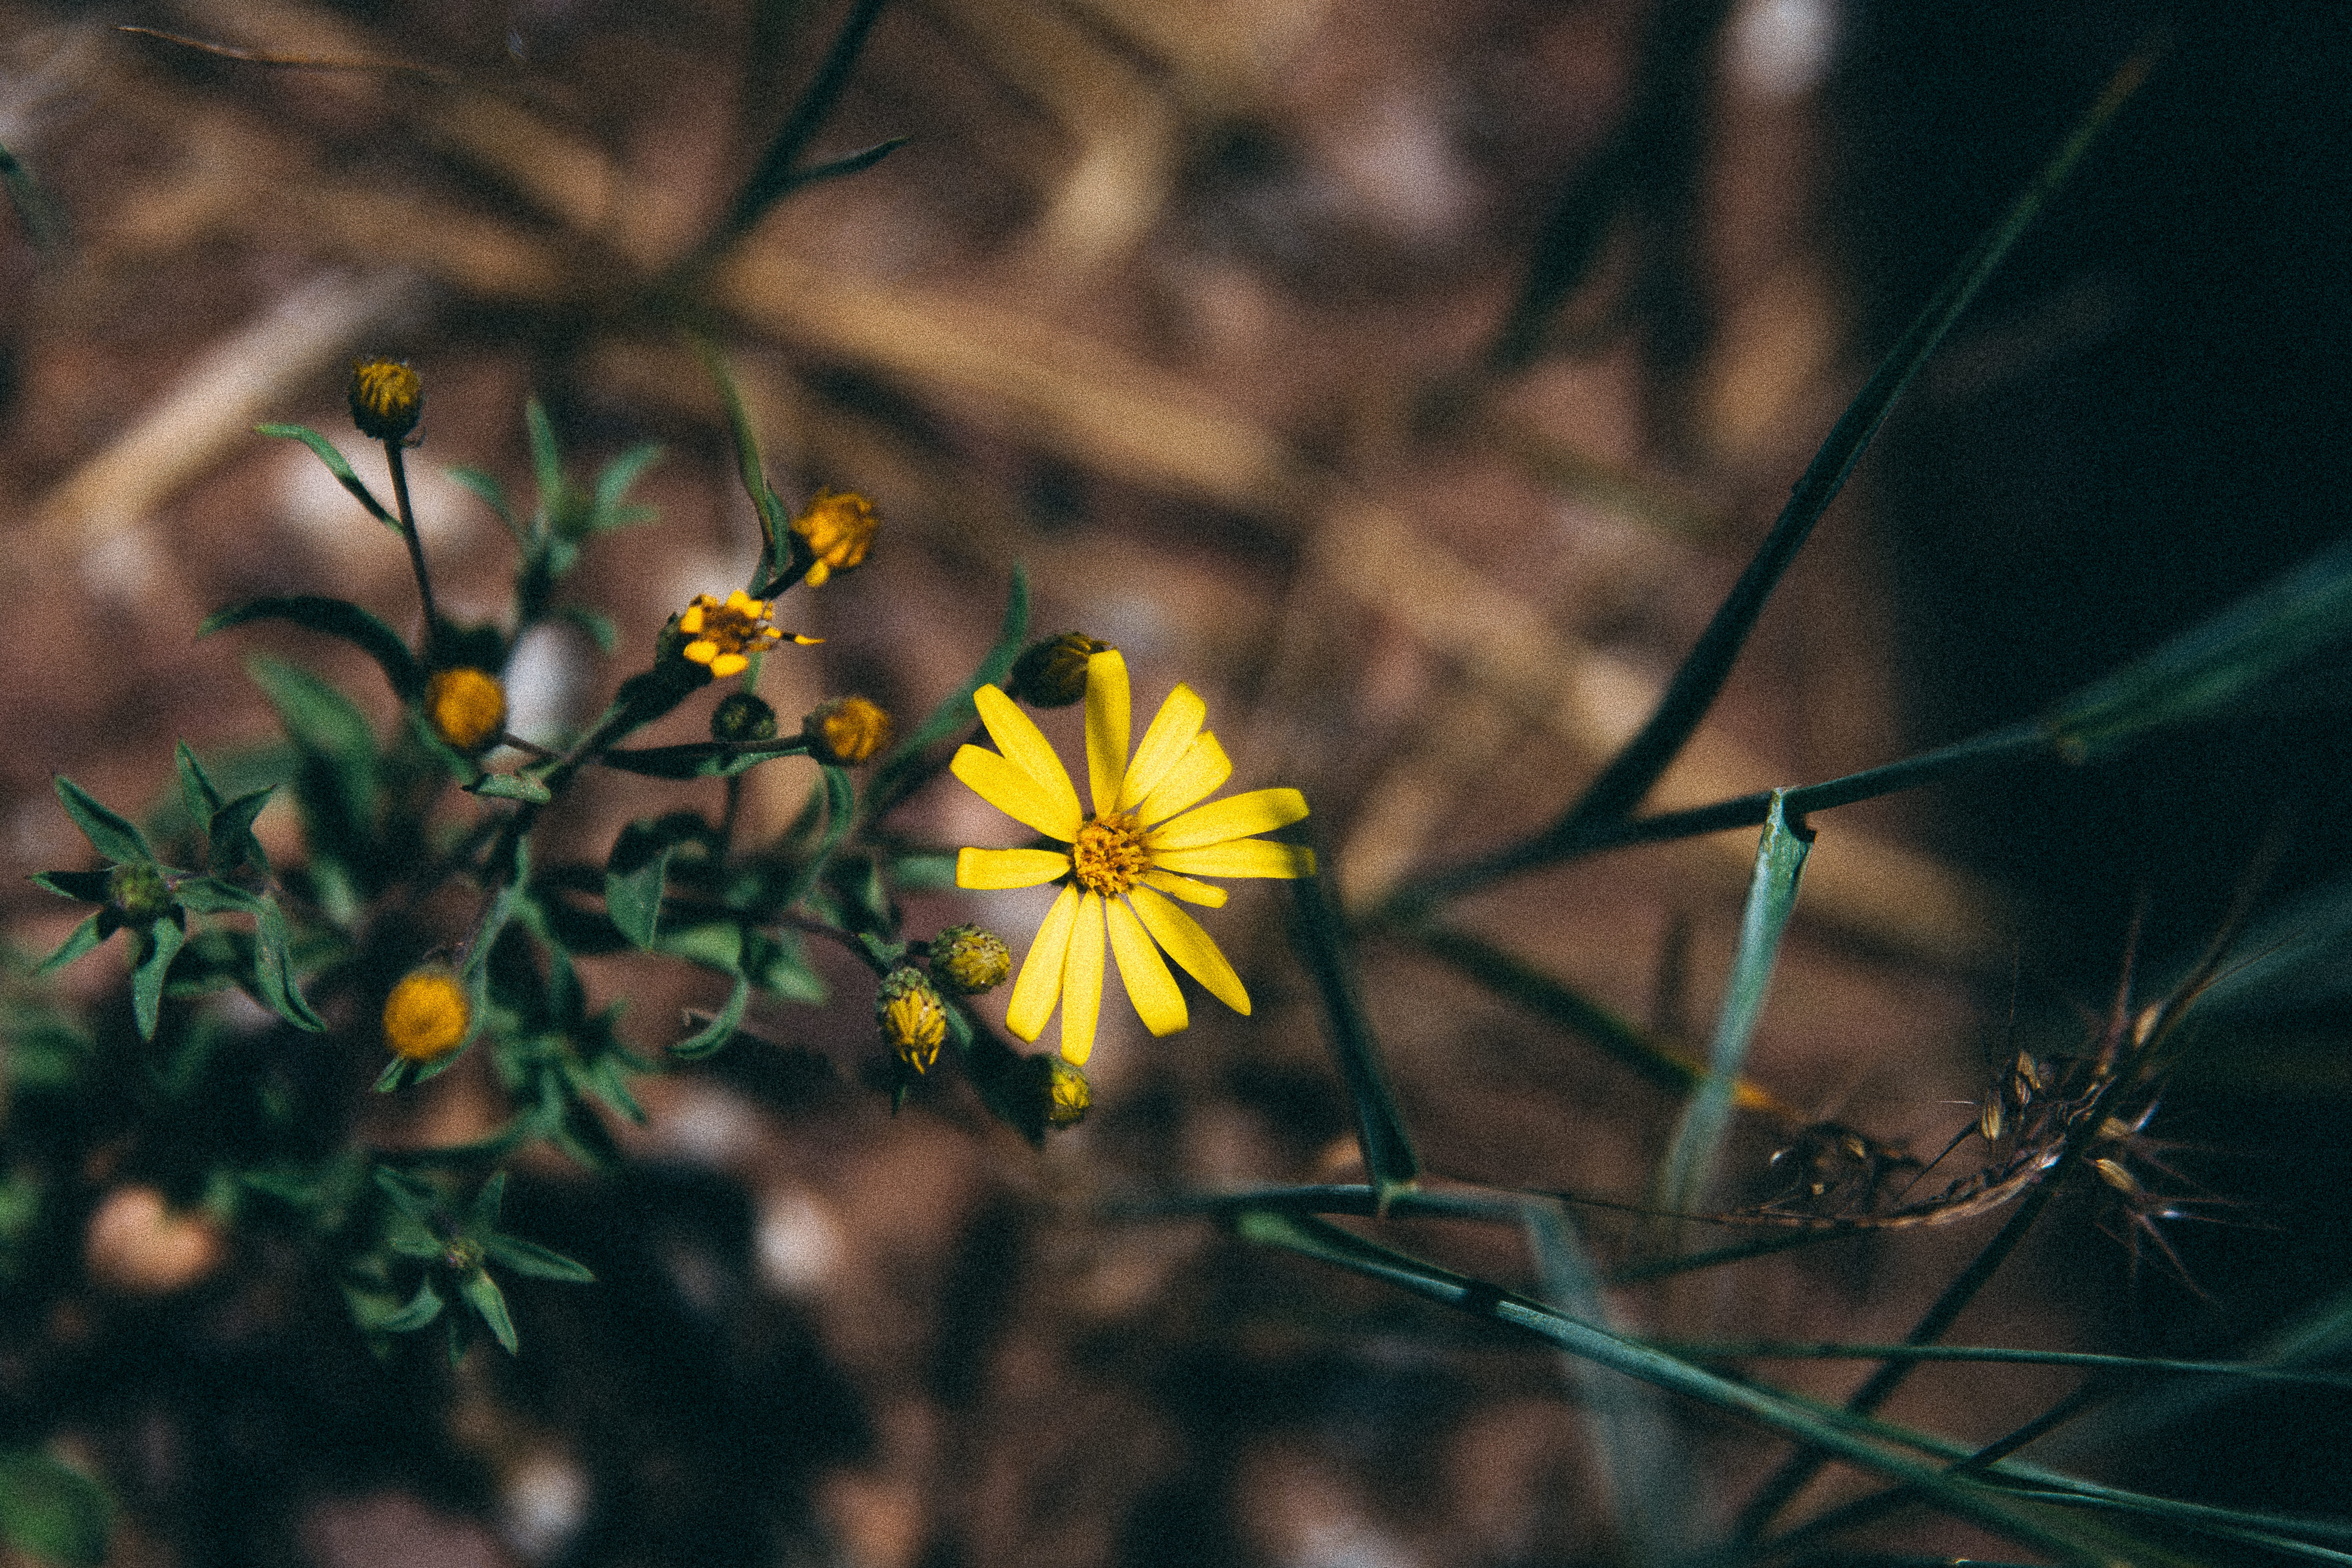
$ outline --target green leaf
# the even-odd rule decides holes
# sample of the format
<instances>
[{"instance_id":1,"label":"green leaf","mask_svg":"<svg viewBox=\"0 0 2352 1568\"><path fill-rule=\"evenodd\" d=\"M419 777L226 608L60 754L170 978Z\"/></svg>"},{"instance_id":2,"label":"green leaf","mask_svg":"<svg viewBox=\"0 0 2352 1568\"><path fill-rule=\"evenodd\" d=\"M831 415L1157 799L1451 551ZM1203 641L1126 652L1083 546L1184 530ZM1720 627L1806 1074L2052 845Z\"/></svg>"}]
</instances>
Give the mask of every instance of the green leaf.
<instances>
[{"instance_id":1,"label":"green leaf","mask_svg":"<svg viewBox=\"0 0 2352 1568\"><path fill-rule=\"evenodd\" d=\"M346 858L373 837L378 787L378 752L369 723L357 708L331 684L309 671L262 655L247 659L247 670L274 707L290 739L316 769L316 778L306 777L297 785L313 819L313 847L339 852L337 858Z\"/></svg>"},{"instance_id":2,"label":"green leaf","mask_svg":"<svg viewBox=\"0 0 2352 1568\"><path fill-rule=\"evenodd\" d=\"M80 901L103 904L109 900L109 887L111 872L104 870L89 871L53 871L35 873L28 878L34 884L58 895Z\"/></svg>"},{"instance_id":3,"label":"green leaf","mask_svg":"<svg viewBox=\"0 0 2352 1568\"><path fill-rule=\"evenodd\" d=\"M727 418L739 479L753 506L761 529L763 560L753 574L753 586L784 575L790 557L791 532L783 507L766 481L756 436L739 389L718 346L696 333L689 339L706 371L719 390Z\"/></svg>"},{"instance_id":4,"label":"green leaf","mask_svg":"<svg viewBox=\"0 0 2352 1568\"><path fill-rule=\"evenodd\" d=\"M63 1568L96 1568L107 1558L114 1506L110 1494L96 1480L39 1449L26 1447L0 1453L0 1535L12 1548Z\"/></svg>"},{"instance_id":5,"label":"green leaf","mask_svg":"<svg viewBox=\"0 0 2352 1568\"><path fill-rule=\"evenodd\" d=\"M208 837L214 815L223 804L221 795L205 774L194 752L184 740L176 743L174 758L182 791L184 805L197 837Z\"/></svg>"},{"instance_id":6,"label":"green leaf","mask_svg":"<svg viewBox=\"0 0 2352 1568\"><path fill-rule=\"evenodd\" d=\"M132 975L132 993L135 1020L141 1038L152 1040L157 1028L167 971L187 939L185 931L177 920L168 917L156 920L142 936L139 959Z\"/></svg>"},{"instance_id":7,"label":"green leaf","mask_svg":"<svg viewBox=\"0 0 2352 1568\"><path fill-rule=\"evenodd\" d=\"M592 509L585 523L587 531L603 532L651 521L655 515L650 508L625 505L627 491L664 454L658 443L647 442L626 450L605 466L594 482Z\"/></svg>"},{"instance_id":8,"label":"green leaf","mask_svg":"<svg viewBox=\"0 0 2352 1568\"><path fill-rule=\"evenodd\" d=\"M307 1031L320 1032L327 1026L301 994L291 967L291 935L282 910L272 897L210 878L192 878L180 882L175 893L188 908L205 912L240 912L251 915L256 921L254 978L256 991L262 1000L286 1020Z\"/></svg>"},{"instance_id":9,"label":"green leaf","mask_svg":"<svg viewBox=\"0 0 2352 1568\"><path fill-rule=\"evenodd\" d=\"M853 75L873 27L884 7L884 0L856 0L818 68L741 188L728 216L710 243L718 247L748 231L771 206L803 181L799 163L824 126Z\"/></svg>"},{"instance_id":10,"label":"green leaf","mask_svg":"<svg viewBox=\"0 0 2352 1568\"><path fill-rule=\"evenodd\" d=\"M483 1002L488 959L508 922L526 902L530 864L529 838L517 838L511 852L513 859L499 880L488 906L480 918L479 927L458 973L467 984L476 1021L473 1032L478 1033L487 1011ZM451 1060L459 1053L448 1053Z\"/></svg>"},{"instance_id":11,"label":"green leaf","mask_svg":"<svg viewBox=\"0 0 2352 1568\"><path fill-rule=\"evenodd\" d=\"M220 808L213 817L207 836L207 866L216 873L227 873L249 865L267 877L269 869L268 858L251 826L274 794L275 785L241 795Z\"/></svg>"},{"instance_id":12,"label":"green leaf","mask_svg":"<svg viewBox=\"0 0 2352 1568\"><path fill-rule=\"evenodd\" d=\"M698 816L683 821L677 815L630 823L615 839L604 873L607 917L638 949L650 950L655 943L668 862L679 844L708 830Z\"/></svg>"},{"instance_id":13,"label":"green leaf","mask_svg":"<svg viewBox=\"0 0 2352 1568\"><path fill-rule=\"evenodd\" d=\"M894 152L908 144L909 138L898 135L838 159L805 169L791 176L779 194L786 194L817 184L855 174L874 166Z\"/></svg>"},{"instance_id":14,"label":"green leaf","mask_svg":"<svg viewBox=\"0 0 2352 1568\"><path fill-rule=\"evenodd\" d=\"M282 620L341 639L361 649L379 665L395 693L407 702L421 700L425 685L425 671L402 638L371 612L342 599L317 595L277 595L259 598L217 611L199 626L198 637L260 620Z\"/></svg>"},{"instance_id":15,"label":"green leaf","mask_svg":"<svg viewBox=\"0 0 2352 1568\"><path fill-rule=\"evenodd\" d=\"M546 805L551 803L553 796L547 784L528 771L509 773L485 773L469 787L471 793L487 797L516 800L532 805Z\"/></svg>"},{"instance_id":16,"label":"green leaf","mask_svg":"<svg viewBox=\"0 0 2352 1568\"><path fill-rule=\"evenodd\" d=\"M785 931L772 938L754 931L746 936L742 964L744 971L761 990L785 999L812 1005L823 1005L829 993L823 980L807 963L803 945L796 933Z\"/></svg>"},{"instance_id":17,"label":"green leaf","mask_svg":"<svg viewBox=\"0 0 2352 1568\"><path fill-rule=\"evenodd\" d=\"M758 742L690 742L663 747L606 750L593 759L602 766L639 775L680 780L706 777L732 777L776 757L807 754L808 743L803 736L793 736Z\"/></svg>"},{"instance_id":18,"label":"green leaf","mask_svg":"<svg viewBox=\"0 0 2352 1568\"><path fill-rule=\"evenodd\" d=\"M460 1279L460 1289L465 1299L488 1327L501 1347L510 1354L519 1352L519 1339L503 1295L499 1287L485 1269L477 1268Z\"/></svg>"},{"instance_id":19,"label":"green leaf","mask_svg":"<svg viewBox=\"0 0 2352 1568\"><path fill-rule=\"evenodd\" d=\"M1782 934L1795 907L1800 877L1813 837L1808 828L1786 820L1783 791L1775 791L1759 842L1733 967L1711 1047L1708 1074L1685 1109L1655 1183L1655 1204L1671 1214L1691 1213L1702 1206L1729 1122L1750 1042L1769 993Z\"/></svg>"},{"instance_id":20,"label":"green leaf","mask_svg":"<svg viewBox=\"0 0 2352 1568\"><path fill-rule=\"evenodd\" d=\"M564 482L560 448L543 403L535 396L526 402L525 419L540 505L551 521L561 507Z\"/></svg>"},{"instance_id":21,"label":"green leaf","mask_svg":"<svg viewBox=\"0 0 2352 1568\"><path fill-rule=\"evenodd\" d=\"M415 1293L406 1304L393 1311L362 1322L362 1326L391 1333L406 1333L421 1331L438 1319L446 1303L428 1279L421 1282Z\"/></svg>"},{"instance_id":22,"label":"green leaf","mask_svg":"<svg viewBox=\"0 0 2352 1568\"><path fill-rule=\"evenodd\" d=\"M528 531L515 517L500 482L489 474L469 467L458 466L444 468L443 473L450 479L474 494L489 507L520 545L528 550L530 544Z\"/></svg>"},{"instance_id":23,"label":"green leaf","mask_svg":"<svg viewBox=\"0 0 2352 1568\"><path fill-rule=\"evenodd\" d=\"M1369 1174L1382 1205L1415 1185L1421 1166L1389 1083L1380 1047L1365 1011L1343 918L1333 905L1324 876L1302 878L1293 882L1293 941L1321 993L1336 1064L1357 1112L1360 1142Z\"/></svg>"},{"instance_id":24,"label":"green leaf","mask_svg":"<svg viewBox=\"0 0 2352 1568\"><path fill-rule=\"evenodd\" d=\"M92 847L104 858L113 862L152 861L154 857L138 826L101 804L63 774L53 776L53 786L62 805Z\"/></svg>"},{"instance_id":25,"label":"green leaf","mask_svg":"<svg viewBox=\"0 0 2352 1568\"><path fill-rule=\"evenodd\" d=\"M750 980L739 973L724 1005L704 1028L670 1047L672 1055L683 1059L697 1059L717 1051L732 1037L747 1008L751 989Z\"/></svg>"},{"instance_id":26,"label":"green leaf","mask_svg":"<svg viewBox=\"0 0 2352 1568\"><path fill-rule=\"evenodd\" d=\"M376 499L352 469L348 460L332 442L313 429L298 424L262 424L255 426L256 433L267 437L290 438L301 441L322 461L346 490L357 500L370 514L399 536L405 537L397 518Z\"/></svg>"},{"instance_id":27,"label":"green leaf","mask_svg":"<svg viewBox=\"0 0 2352 1568\"><path fill-rule=\"evenodd\" d=\"M74 961L101 943L114 928L108 920L108 912L102 910L92 914L78 924L60 945L38 963L36 973L47 973Z\"/></svg>"},{"instance_id":28,"label":"green leaf","mask_svg":"<svg viewBox=\"0 0 2352 1568\"><path fill-rule=\"evenodd\" d=\"M744 933L739 925L727 921L713 921L672 931L661 937L655 951L683 958L697 964L729 973L740 973Z\"/></svg>"},{"instance_id":29,"label":"green leaf","mask_svg":"<svg viewBox=\"0 0 2352 1568\"><path fill-rule=\"evenodd\" d=\"M519 1274L564 1282L593 1283L595 1276L586 1267L547 1247L520 1237L499 1234L485 1234L480 1239L488 1255Z\"/></svg>"},{"instance_id":30,"label":"green leaf","mask_svg":"<svg viewBox=\"0 0 2352 1568\"><path fill-rule=\"evenodd\" d=\"M575 605L561 606L552 613L553 619L572 625L587 635L601 654L610 656L617 646L617 629L610 617L590 607Z\"/></svg>"}]
</instances>

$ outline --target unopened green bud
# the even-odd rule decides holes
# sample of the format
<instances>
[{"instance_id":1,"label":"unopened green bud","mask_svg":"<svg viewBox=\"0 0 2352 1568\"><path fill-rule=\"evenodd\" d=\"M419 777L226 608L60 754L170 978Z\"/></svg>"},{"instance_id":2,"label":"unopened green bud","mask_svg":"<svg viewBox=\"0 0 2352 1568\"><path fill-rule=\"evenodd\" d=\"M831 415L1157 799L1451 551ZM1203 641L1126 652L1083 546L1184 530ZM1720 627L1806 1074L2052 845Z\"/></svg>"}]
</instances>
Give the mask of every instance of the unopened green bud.
<instances>
[{"instance_id":1,"label":"unopened green bud","mask_svg":"<svg viewBox=\"0 0 2352 1568\"><path fill-rule=\"evenodd\" d=\"M739 689L722 700L712 711L709 729L714 740L724 742L760 742L772 739L777 731L777 716L773 707L754 694Z\"/></svg>"},{"instance_id":2,"label":"unopened green bud","mask_svg":"<svg viewBox=\"0 0 2352 1568\"><path fill-rule=\"evenodd\" d=\"M918 1074L926 1072L936 1060L947 1030L945 1006L929 978L914 967L899 967L885 976L877 995L877 1021L884 1039L902 1063Z\"/></svg>"},{"instance_id":3,"label":"unopened green bud","mask_svg":"<svg viewBox=\"0 0 2352 1568\"><path fill-rule=\"evenodd\" d=\"M962 994L980 994L1003 983L1011 972L1011 953L1003 940L976 925L964 924L944 929L929 944L930 965L935 975L951 989Z\"/></svg>"},{"instance_id":4,"label":"unopened green bud","mask_svg":"<svg viewBox=\"0 0 2352 1568\"><path fill-rule=\"evenodd\" d=\"M1008 695L1039 708L1066 707L1080 701L1087 693L1088 659L1094 654L1109 650L1112 645L1076 632L1065 632L1031 645L1015 660L1004 688Z\"/></svg>"},{"instance_id":5,"label":"unopened green bud","mask_svg":"<svg viewBox=\"0 0 2352 1568\"><path fill-rule=\"evenodd\" d=\"M106 888L109 902L129 926L143 929L166 914L175 903L169 886L159 868L148 862L131 862L115 866L107 878Z\"/></svg>"}]
</instances>

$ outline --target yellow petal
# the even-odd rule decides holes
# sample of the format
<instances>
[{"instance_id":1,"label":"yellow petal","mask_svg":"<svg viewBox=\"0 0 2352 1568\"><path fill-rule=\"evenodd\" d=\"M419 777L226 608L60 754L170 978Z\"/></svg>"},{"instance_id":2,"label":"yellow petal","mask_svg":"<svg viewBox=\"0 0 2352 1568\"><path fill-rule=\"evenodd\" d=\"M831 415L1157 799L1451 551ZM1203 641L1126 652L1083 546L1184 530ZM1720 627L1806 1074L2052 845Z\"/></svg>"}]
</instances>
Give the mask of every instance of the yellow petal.
<instances>
[{"instance_id":1,"label":"yellow petal","mask_svg":"<svg viewBox=\"0 0 2352 1568\"><path fill-rule=\"evenodd\" d=\"M814 588L821 585L830 574L830 568L827 563L820 560L811 565L805 574L803 580L807 586Z\"/></svg>"},{"instance_id":2,"label":"yellow petal","mask_svg":"<svg viewBox=\"0 0 2352 1568\"><path fill-rule=\"evenodd\" d=\"M1060 1055L1075 1065L1083 1065L1091 1050L1098 1018L1104 978L1106 936L1101 896L1088 892L1079 901L1070 935L1062 982L1062 1027Z\"/></svg>"},{"instance_id":3,"label":"yellow petal","mask_svg":"<svg viewBox=\"0 0 2352 1568\"><path fill-rule=\"evenodd\" d=\"M1303 796L1297 789L1268 787L1208 804L1149 830L1143 842L1157 863L1160 852L1192 848L1260 833L1300 820L1309 813Z\"/></svg>"},{"instance_id":4,"label":"yellow petal","mask_svg":"<svg viewBox=\"0 0 2352 1568\"><path fill-rule=\"evenodd\" d=\"M1205 703L1188 687L1180 683L1169 695L1145 733L1123 781L1117 805L1119 811L1133 811L1183 759L1205 720Z\"/></svg>"},{"instance_id":5,"label":"yellow petal","mask_svg":"<svg viewBox=\"0 0 2352 1568\"><path fill-rule=\"evenodd\" d=\"M1227 889L1194 880L1161 868L1155 868L1145 872L1141 879L1144 883L1175 898L1204 907L1221 908L1228 901Z\"/></svg>"},{"instance_id":6,"label":"yellow petal","mask_svg":"<svg viewBox=\"0 0 2352 1568\"><path fill-rule=\"evenodd\" d=\"M1065 777L1062 782L1067 799L1060 799L1009 758L970 744L961 747L950 764L951 773L993 806L1020 822L1052 837L1075 842L1081 822L1076 800Z\"/></svg>"},{"instance_id":7,"label":"yellow petal","mask_svg":"<svg viewBox=\"0 0 2352 1568\"><path fill-rule=\"evenodd\" d=\"M1060 852L1026 848L998 850L966 847L960 850L957 864L957 886L968 889L1008 889L1038 886L1072 870L1071 856Z\"/></svg>"},{"instance_id":8,"label":"yellow petal","mask_svg":"<svg viewBox=\"0 0 2352 1568\"><path fill-rule=\"evenodd\" d=\"M1311 848L1255 838L1240 838L1192 849L1153 852L1154 867L1201 875L1239 878L1297 878L1315 874L1315 857Z\"/></svg>"},{"instance_id":9,"label":"yellow petal","mask_svg":"<svg viewBox=\"0 0 2352 1568\"><path fill-rule=\"evenodd\" d=\"M1140 821L1147 826L1198 804L1221 786L1231 774L1234 766L1213 733L1203 732L1195 737L1181 760L1143 800L1138 810Z\"/></svg>"},{"instance_id":10,"label":"yellow petal","mask_svg":"<svg viewBox=\"0 0 2352 1568\"><path fill-rule=\"evenodd\" d=\"M1075 885L1064 888L1037 931L1015 983L1008 1006L1007 1028L1024 1041L1034 1041L1050 1017L1060 996L1064 971L1080 895Z\"/></svg>"},{"instance_id":11,"label":"yellow petal","mask_svg":"<svg viewBox=\"0 0 2352 1568\"><path fill-rule=\"evenodd\" d=\"M1129 681L1122 656L1115 648L1092 655L1087 660L1087 683L1086 700L1086 732L1090 788L1096 814L1102 816L1118 809L1127 765L1130 721Z\"/></svg>"},{"instance_id":12,"label":"yellow petal","mask_svg":"<svg viewBox=\"0 0 2352 1568\"><path fill-rule=\"evenodd\" d=\"M1017 767L1031 775L1045 796L1056 803L1057 815L1067 816L1068 830L1045 829L1066 840L1073 840L1084 815L1067 771L1037 725L996 687L985 685L974 691L974 703L999 752Z\"/></svg>"},{"instance_id":13,"label":"yellow petal","mask_svg":"<svg viewBox=\"0 0 2352 1568\"><path fill-rule=\"evenodd\" d=\"M713 677L723 679L736 674L748 668L749 659L741 653L721 653L710 661L709 668Z\"/></svg>"},{"instance_id":14,"label":"yellow petal","mask_svg":"<svg viewBox=\"0 0 2352 1568\"><path fill-rule=\"evenodd\" d=\"M1206 931L1184 911L1147 887L1131 889L1128 897L1147 931L1172 958L1222 1002L1246 1016L1252 1010L1248 995L1237 974Z\"/></svg>"},{"instance_id":15,"label":"yellow petal","mask_svg":"<svg viewBox=\"0 0 2352 1568\"><path fill-rule=\"evenodd\" d=\"M1110 947L1130 1001L1153 1037L1164 1037L1188 1026L1188 1008L1163 959L1132 910L1122 900L1109 900L1104 904Z\"/></svg>"}]
</instances>

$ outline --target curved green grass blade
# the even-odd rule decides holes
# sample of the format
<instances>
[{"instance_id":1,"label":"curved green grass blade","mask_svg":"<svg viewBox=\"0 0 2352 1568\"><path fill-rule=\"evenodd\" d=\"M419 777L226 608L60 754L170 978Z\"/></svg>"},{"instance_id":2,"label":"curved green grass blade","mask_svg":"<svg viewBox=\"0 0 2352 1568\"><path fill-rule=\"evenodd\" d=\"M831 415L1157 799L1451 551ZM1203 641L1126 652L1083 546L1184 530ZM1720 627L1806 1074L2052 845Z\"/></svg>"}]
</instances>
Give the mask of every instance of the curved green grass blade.
<instances>
[{"instance_id":1,"label":"curved green grass blade","mask_svg":"<svg viewBox=\"0 0 2352 1568\"><path fill-rule=\"evenodd\" d=\"M1362 1004L1349 934L1332 899L1327 874L1293 880L1293 940L1322 997L1332 1047L1343 1083L1356 1110L1360 1147L1380 1209L1384 1210L1395 1195L1412 1188L1419 1178L1420 1163L1390 1084L1379 1044Z\"/></svg>"},{"instance_id":2,"label":"curved green grass blade","mask_svg":"<svg viewBox=\"0 0 2352 1568\"><path fill-rule=\"evenodd\" d=\"M1671 1213L1691 1212L1702 1206L1731 1120L1736 1091L1769 988L1783 932L1794 909L1801 878L1812 834L1786 816L1783 792L1774 792L1759 841L1738 949L1712 1044L1707 1076L1684 1110L1654 1186L1659 1206Z\"/></svg>"}]
</instances>

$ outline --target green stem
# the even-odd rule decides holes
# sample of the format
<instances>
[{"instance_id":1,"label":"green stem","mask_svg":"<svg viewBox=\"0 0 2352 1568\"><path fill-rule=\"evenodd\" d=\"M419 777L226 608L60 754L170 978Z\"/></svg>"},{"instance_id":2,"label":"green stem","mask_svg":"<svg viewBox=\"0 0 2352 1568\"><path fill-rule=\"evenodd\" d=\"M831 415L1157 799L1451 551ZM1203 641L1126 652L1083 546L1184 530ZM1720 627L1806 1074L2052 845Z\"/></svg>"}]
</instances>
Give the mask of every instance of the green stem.
<instances>
[{"instance_id":1,"label":"green stem","mask_svg":"<svg viewBox=\"0 0 2352 1568\"><path fill-rule=\"evenodd\" d=\"M429 666L442 637L441 626L412 505L404 458L404 438L394 437L384 441L394 493L397 514L420 595L425 620L425 657Z\"/></svg>"}]
</instances>

